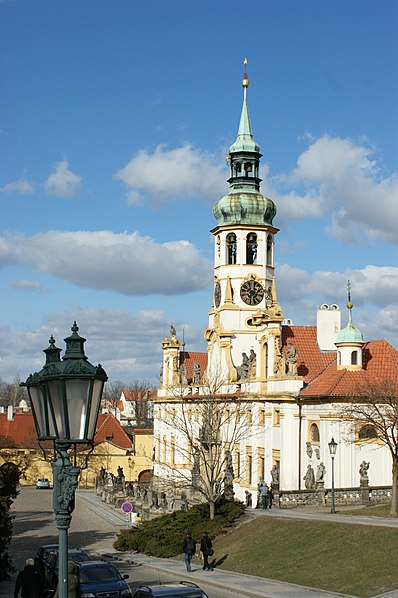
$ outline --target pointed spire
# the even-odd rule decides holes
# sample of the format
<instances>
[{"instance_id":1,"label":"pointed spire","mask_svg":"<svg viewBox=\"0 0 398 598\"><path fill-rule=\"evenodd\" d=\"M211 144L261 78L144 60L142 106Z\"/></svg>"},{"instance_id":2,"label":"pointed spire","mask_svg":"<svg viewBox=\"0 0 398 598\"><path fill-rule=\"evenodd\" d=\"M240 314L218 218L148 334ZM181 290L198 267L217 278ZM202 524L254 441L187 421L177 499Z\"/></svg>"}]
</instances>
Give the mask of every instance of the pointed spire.
<instances>
[{"instance_id":1,"label":"pointed spire","mask_svg":"<svg viewBox=\"0 0 398 598\"><path fill-rule=\"evenodd\" d=\"M347 282L347 294L348 298L346 306L348 310L348 323L346 327L340 331L334 344L343 343L364 343L362 332L354 325L352 315L353 304L351 300L351 284L349 279Z\"/></svg>"},{"instance_id":2,"label":"pointed spire","mask_svg":"<svg viewBox=\"0 0 398 598\"><path fill-rule=\"evenodd\" d=\"M249 79L246 71L247 59L246 57L244 61L245 69L242 80L243 94L243 102L239 126L237 138L234 144L230 148L230 152L247 151L259 153L260 151L260 147L254 140L252 132L247 103L247 89L249 85Z\"/></svg>"}]
</instances>

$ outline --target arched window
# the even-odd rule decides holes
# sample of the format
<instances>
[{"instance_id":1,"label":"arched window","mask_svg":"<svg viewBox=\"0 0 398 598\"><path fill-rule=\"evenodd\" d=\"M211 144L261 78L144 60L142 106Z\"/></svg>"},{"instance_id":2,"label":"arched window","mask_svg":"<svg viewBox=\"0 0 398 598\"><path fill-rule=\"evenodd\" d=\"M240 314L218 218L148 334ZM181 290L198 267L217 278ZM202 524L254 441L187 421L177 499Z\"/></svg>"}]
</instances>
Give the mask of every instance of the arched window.
<instances>
[{"instance_id":1,"label":"arched window","mask_svg":"<svg viewBox=\"0 0 398 598\"><path fill-rule=\"evenodd\" d=\"M236 252L237 248L236 235L233 233L229 233L231 234L228 234L226 239L227 253L227 264L236 264Z\"/></svg>"},{"instance_id":2,"label":"arched window","mask_svg":"<svg viewBox=\"0 0 398 598\"><path fill-rule=\"evenodd\" d=\"M257 235L254 233L250 233L247 235L246 242L246 263L249 264L253 264L257 263Z\"/></svg>"},{"instance_id":3,"label":"arched window","mask_svg":"<svg viewBox=\"0 0 398 598\"><path fill-rule=\"evenodd\" d=\"M271 235L269 235L267 239L267 251L266 264L272 266L273 264L273 240Z\"/></svg>"},{"instance_id":4,"label":"arched window","mask_svg":"<svg viewBox=\"0 0 398 598\"><path fill-rule=\"evenodd\" d=\"M360 428L358 436L359 439L372 439L377 438L377 431L374 425L372 424L365 424Z\"/></svg>"},{"instance_id":5,"label":"arched window","mask_svg":"<svg viewBox=\"0 0 398 598\"><path fill-rule=\"evenodd\" d=\"M337 365L341 365L341 353L339 350L337 353Z\"/></svg>"},{"instance_id":6,"label":"arched window","mask_svg":"<svg viewBox=\"0 0 398 598\"><path fill-rule=\"evenodd\" d=\"M312 442L320 442L320 437L318 425L314 423L312 423L310 427L310 438Z\"/></svg>"},{"instance_id":7,"label":"arched window","mask_svg":"<svg viewBox=\"0 0 398 598\"><path fill-rule=\"evenodd\" d=\"M241 172L241 164L240 162L236 162L235 165L235 176L239 176L239 175Z\"/></svg>"},{"instance_id":8,"label":"arched window","mask_svg":"<svg viewBox=\"0 0 398 598\"><path fill-rule=\"evenodd\" d=\"M353 351L351 354L351 365L357 365L358 363L358 353L357 351Z\"/></svg>"},{"instance_id":9,"label":"arched window","mask_svg":"<svg viewBox=\"0 0 398 598\"><path fill-rule=\"evenodd\" d=\"M245 174L246 176L250 176L252 172L252 164L249 162L245 162L244 165Z\"/></svg>"}]
</instances>

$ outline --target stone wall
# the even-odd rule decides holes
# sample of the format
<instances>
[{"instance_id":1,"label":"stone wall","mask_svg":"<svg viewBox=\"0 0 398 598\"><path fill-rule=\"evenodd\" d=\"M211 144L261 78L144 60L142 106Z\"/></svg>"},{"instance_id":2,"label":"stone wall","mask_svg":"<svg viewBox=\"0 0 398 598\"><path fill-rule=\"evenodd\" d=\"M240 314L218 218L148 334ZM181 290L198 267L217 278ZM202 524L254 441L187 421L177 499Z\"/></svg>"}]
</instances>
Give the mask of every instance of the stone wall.
<instances>
[{"instance_id":1,"label":"stone wall","mask_svg":"<svg viewBox=\"0 0 398 598\"><path fill-rule=\"evenodd\" d=\"M372 505L391 501L392 488L387 486L382 487L338 488L334 491L335 506L351 506L368 504ZM301 506L331 506L332 494L331 489L320 489L318 490L280 491L279 496L279 508L293 508Z\"/></svg>"}]
</instances>

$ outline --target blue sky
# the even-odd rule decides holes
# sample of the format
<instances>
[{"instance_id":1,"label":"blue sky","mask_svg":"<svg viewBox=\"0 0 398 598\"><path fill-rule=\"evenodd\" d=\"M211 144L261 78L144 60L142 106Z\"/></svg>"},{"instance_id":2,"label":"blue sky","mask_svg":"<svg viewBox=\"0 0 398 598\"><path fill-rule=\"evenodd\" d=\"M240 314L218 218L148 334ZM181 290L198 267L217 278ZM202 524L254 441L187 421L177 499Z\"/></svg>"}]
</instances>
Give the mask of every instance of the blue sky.
<instances>
[{"instance_id":1,"label":"blue sky","mask_svg":"<svg viewBox=\"0 0 398 598\"><path fill-rule=\"evenodd\" d=\"M41 368L50 333L61 348L75 318L86 341L86 352L92 363L102 362L110 378L128 382L142 378L155 383L160 369L161 343L173 322L181 339L183 328L187 349L205 350L203 335L212 299L212 206L227 190L228 169L223 156L236 137L242 101L243 58L247 56L250 83L248 101L254 137L262 149L262 191L277 203L276 275L279 302L285 316L297 324L314 324L317 307L323 302L340 304L345 322L346 280L351 279L355 321L367 340L385 338L398 348L398 117L397 3L393 0L269 1L254 2L177 0L137 2L133 0L0 0L0 310L0 376L8 381Z\"/></svg>"}]
</instances>

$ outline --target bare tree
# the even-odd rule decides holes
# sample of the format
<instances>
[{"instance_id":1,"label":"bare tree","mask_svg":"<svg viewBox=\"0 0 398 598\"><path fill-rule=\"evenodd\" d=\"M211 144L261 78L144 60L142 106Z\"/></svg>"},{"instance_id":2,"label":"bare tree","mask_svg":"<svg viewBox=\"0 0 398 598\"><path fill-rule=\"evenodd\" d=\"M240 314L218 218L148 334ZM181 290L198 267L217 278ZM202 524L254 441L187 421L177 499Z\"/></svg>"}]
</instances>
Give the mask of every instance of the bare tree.
<instances>
[{"instance_id":1,"label":"bare tree","mask_svg":"<svg viewBox=\"0 0 398 598\"><path fill-rule=\"evenodd\" d=\"M105 383L102 401L102 407L106 409L114 410L114 414L116 417L116 412L119 400L120 400L122 392L126 389L126 384L118 379L114 381L109 381Z\"/></svg>"},{"instance_id":2,"label":"bare tree","mask_svg":"<svg viewBox=\"0 0 398 598\"><path fill-rule=\"evenodd\" d=\"M229 394L230 387L217 377L215 379L202 382L198 394L188 394L188 387L174 388L169 391L173 397L169 404L167 424L170 429L168 451L170 459L162 463L163 467L172 469L170 478L176 479L179 488L189 487L201 494L209 505L210 519L214 519L216 502L223 494L232 498L234 473L232 463L232 456L243 440L250 435L253 437L252 406L247 396L243 397L238 393Z\"/></svg>"},{"instance_id":3,"label":"bare tree","mask_svg":"<svg viewBox=\"0 0 398 598\"><path fill-rule=\"evenodd\" d=\"M149 397L150 383L144 380L133 380L128 389L131 394L131 399L134 405L135 421L135 427L140 428L153 428L153 415L152 402Z\"/></svg>"},{"instance_id":4,"label":"bare tree","mask_svg":"<svg viewBox=\"0 0 398 598\"><path fill-rule=\"evenodd\" d=\"M349 403L344 403L339 411L350 423L350 429L359 434L359 439L375 439L390 450L392 461L392 496L390 512L390 516L398 517L398 496L397 492L398 474L398 383L390 380L384 380L376 383L361 386L349 397Z\"/></svg>"},{"instance_id":5,"label":"bare tree","mask_svg":"<svg viewBox=\"0 0 398 598\"><path fill-rule=\"evenodd\" d=\"M26 389L20 386L21 380L19 373L15 374L15 375L12 383L8 383L0 378L0 404L4 406L10 406L17 407L21 400L24 399L28 402L27 399Z\"/></svg>"}]
</instances>

